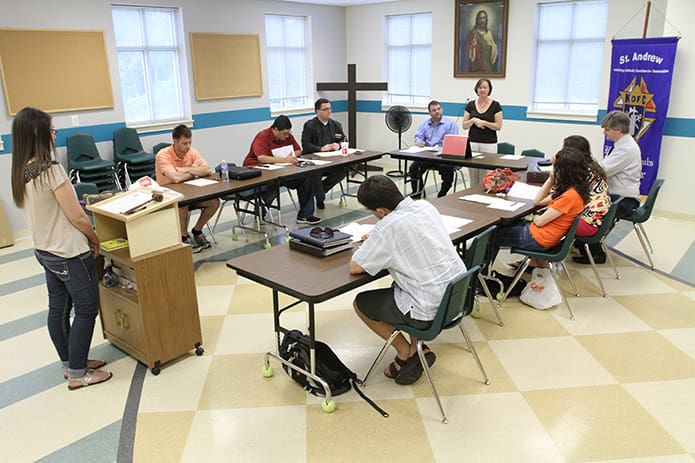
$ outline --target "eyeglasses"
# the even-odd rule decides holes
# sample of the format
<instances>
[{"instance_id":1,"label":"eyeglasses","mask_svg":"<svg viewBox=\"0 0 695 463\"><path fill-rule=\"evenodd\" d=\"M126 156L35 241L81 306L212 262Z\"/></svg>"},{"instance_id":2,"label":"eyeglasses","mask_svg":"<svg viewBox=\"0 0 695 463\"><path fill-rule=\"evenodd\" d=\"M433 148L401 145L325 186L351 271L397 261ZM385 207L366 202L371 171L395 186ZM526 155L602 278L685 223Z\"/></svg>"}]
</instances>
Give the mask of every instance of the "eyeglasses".
<instances>
[{"instance_id":1,"label":"eyeglasses","mask_svg":"<svg viewBox=\"0 0 695 463\"><path fill-rule=\"evenodd\" d=\"M53 128L51 130L50 128L50 132L54 137L57 133L57 129Z\"/></svg>"},{"instance_id":2,"label":"eyeglasses","mask_svg":"<svg viewBox=\"0 0 695 463\"><path fill-rule=\"evenodd\" d=\"M310 236L323 239L332 238L334 235L334 230L329 227L315 227L310 230Z\"/></svg>"},{"instance_id":3,"label":"eyeglasses","mask_svg":"<svg viewBox=\"0 0 695 463\"><path fill-rule=\"evenodd\" d=\"M330 111L333 109L330 107L326 107L328 108L321 108L318 110L323 111Z\"/></svg>"}]
</instances>

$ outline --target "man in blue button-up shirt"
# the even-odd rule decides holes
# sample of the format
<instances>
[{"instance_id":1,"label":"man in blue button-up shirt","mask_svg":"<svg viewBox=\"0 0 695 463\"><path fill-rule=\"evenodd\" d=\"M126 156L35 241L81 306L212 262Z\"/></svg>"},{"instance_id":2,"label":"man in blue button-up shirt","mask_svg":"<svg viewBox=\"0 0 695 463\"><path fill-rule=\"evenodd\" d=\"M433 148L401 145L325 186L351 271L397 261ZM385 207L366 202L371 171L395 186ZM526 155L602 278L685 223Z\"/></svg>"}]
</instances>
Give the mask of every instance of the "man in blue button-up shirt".
<instances>
[{"instance_id":1,"label":"man in blue button-up shirt","mask_svg":"<svg viewBox=\"0 0 695 463\"><path fill-rule=\"evenodd\" d=\"M451 119L443 116L443 111L441 105L438 101L434 100L428 104L428 111L431 117L423 122L419 127L414 138L415 144L420 147L442 147L445 134L459 134L457 124ZM444 196L452 186L454 174L453 167L440 165L436 163L431 163L415 161L413 162L409 171L413 193L412 197L418 199L421 191L424 187L423 182L423 175L426 170L431 169L435 169L439 171L441 178L441 187L438 197Z\"/></svg>"}]
</instances>

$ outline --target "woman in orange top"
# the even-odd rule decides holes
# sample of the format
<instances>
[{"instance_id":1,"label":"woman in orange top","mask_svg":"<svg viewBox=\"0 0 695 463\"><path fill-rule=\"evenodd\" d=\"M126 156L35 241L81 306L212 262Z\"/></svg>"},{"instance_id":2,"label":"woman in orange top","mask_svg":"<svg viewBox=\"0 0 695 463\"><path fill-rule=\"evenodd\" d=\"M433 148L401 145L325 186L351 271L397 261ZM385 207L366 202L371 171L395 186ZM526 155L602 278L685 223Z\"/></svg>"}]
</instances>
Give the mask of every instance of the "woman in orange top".
<instances>
[{"instance_id":1,"label":"woman in orange top","mask_svg":"<svg viewBox=\"0 0 695 463\"><path fill-rule=\"evenodd\" d=\"M517 247L534 251L544 251L558 244L570 228L574 220L583 210L589 199L590 193L588 177L588 166L585 158L573 148L563 148L555 156L553 174L555 182L551 185L548 181L538 193L535 199L537 204L550 194L552 198L544 212L534 216L532 221L522 221L498 230L495 241L495 257L500 247Z\"/></svg>"}]
</instances>

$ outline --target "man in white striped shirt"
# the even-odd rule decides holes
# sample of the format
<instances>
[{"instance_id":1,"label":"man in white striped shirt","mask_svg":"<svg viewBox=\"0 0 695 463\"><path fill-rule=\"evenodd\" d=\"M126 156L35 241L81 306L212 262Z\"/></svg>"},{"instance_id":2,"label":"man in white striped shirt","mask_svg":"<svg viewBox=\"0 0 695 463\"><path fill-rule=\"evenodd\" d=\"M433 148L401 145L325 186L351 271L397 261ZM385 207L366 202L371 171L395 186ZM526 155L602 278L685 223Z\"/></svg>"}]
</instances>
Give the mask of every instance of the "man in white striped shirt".
<instances>
[{"instance_id":1,"label":"man in white striped shirt","mask_svg":"<svg viewBox=\"0 0 695 463\"><path fill-rule=\"evenodd\" d=\"M385 340L390 336L396 323L408 324L419 329L425 329L429 327L449 283L467 270L452 244L442 218L436 208L426 201L415 201L402 195L395 184L387 176L372 176L363 182L358 191L358 201L373 213L379 220L362 245L354 254L349 265L350 272L354 274L366 272L373 276L386 268L395 282L390 288L363 292L356 297L354 304L356 312L369 328ZM398 384L410 384L418 380L423 371L416 354L416 339L407 340L401 333L392 343L398 355L384 372L386 376L395 379ZM434 353L426 348L426 356L429 366L437 359Z\"/></svg>"}]
</instances>

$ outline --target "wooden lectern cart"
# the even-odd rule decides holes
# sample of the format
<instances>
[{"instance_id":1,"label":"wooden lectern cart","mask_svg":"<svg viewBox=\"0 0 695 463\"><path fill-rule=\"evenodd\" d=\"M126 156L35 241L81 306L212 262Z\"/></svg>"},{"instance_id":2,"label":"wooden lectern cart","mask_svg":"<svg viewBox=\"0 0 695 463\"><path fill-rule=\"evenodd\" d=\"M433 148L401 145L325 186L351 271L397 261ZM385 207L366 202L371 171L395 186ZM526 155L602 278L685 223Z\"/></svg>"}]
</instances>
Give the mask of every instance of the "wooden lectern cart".
<instances>
[{"instance_id":1,"label":"wooden lectern cart","mask_svg":"<svg viewBox=\"0 0 695 463\"><path fill-rule=\"evenodd\" d=\"M163 192L163 200L143 203L152 197L152 191L138 188L86 207L93 214L96 232L100 242L121 238L128 239L128 247L109 251L101 249L101 254L112 262L121 275L133 283L134 288L125 289L120 285L106 287L102 280L99 287L101 300L100 315L104 338L149 367L154 375L160 374L162 364L181 356L194 349L197 355L203 355L201 330L193 268L191 247L182 244L179 225L178 200L183 196L171 191ZM128 215L124 212L136 209Z\"/></svg>"}]
</instances>

